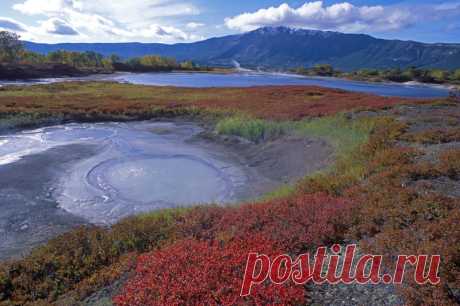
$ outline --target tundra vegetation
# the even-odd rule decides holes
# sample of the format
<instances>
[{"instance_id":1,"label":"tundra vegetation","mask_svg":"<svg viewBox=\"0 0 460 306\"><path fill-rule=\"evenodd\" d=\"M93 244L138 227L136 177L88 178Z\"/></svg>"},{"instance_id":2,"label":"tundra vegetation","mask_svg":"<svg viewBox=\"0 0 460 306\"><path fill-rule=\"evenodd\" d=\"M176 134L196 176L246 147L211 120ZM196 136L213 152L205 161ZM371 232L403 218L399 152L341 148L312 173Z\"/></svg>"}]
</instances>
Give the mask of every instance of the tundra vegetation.
<instances>
[{"instance_id":1,"label":"tundra vegetation","mask_svg":"<svg viewBox=\"0 0 460 306\"><path fill-rule=\"evenodd\" d=\"M312 287L298 286L292 283L277 285L266 283L254 287L253 295L244 298L238 297L248 251L266 253L271 257L284 253L295 255L313 250L317 247L354 241L367 252L385 255L391 270L394 256L401 254L441 254L440 286L416 285L409 276L398 289L407 305L452 305L458 302L460 285L460 199L455 190L460 184L460 150L458 143L459 104L449 100L432 101L386 98L329 89L296 86L218 89L200 89L139 86L109 83L82 83L78 82L24 87L5 87L0 90L0 122L6 127L31 126L37 119L48 122L145 119L170 116L184 116L213 122L216 133L236 135L257 142L287 134L306 135L326 138L336 147L336 163L328 169L303 179L296 184L261 200L224 207L212 205L163 210L128 218L108 228L92 226L79 228L53 239L21 259L3 263L0 270L0 305L76 305L102 288L118 283L123 286L113 298L114 305L254 305L258 304L301 305L309 302ZM455 187L450 189L439 183L447 180Z\"/></svg>"}]
</instances>

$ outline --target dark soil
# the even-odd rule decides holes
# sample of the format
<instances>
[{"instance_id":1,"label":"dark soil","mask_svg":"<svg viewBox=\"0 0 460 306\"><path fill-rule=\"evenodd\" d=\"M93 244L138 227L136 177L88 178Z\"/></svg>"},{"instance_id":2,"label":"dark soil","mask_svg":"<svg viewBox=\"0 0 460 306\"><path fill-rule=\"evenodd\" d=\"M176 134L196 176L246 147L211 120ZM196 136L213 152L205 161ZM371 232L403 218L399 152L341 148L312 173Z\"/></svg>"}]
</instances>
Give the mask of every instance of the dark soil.
<instances>
[{"instance_id":1,"label":"dark soil","mask_svg":"<svg viewBox=\"0 0 460 306\"><path fill-rule=\"evenodd\" d=\"M200 144L201 146L205 145L218 152L224 152L236 162L243 166L249 174L251 182L253 182L246 198L257 198L283 185L289 184L293 184L298 180L317 171L324 169L333 163L333 149L326 141L316 138L307 138L291 136L287 136L257 144L248 141L234 136L217 136L211 133L205 133L194 141L202 141L203 138L207 140L204 144Z\"/></svg>"},{"instance_id":2,"label":"dark soil","mask_svg":"<svg viewBox=\"0 0 460 306\"><path fill-rule=\"evenodd\" d=\"M50 238L65 232L79 225L86 224L86 221L59 208L57 202L51 198L52 187L57 177L71 164L92 155L96 149L94 146L80 145L69 145L50 149L46 153L27 156L20 160L0 167L0 237L0 260L20 256L39 244L46 242Z\"/></svg>"}]
</instances>

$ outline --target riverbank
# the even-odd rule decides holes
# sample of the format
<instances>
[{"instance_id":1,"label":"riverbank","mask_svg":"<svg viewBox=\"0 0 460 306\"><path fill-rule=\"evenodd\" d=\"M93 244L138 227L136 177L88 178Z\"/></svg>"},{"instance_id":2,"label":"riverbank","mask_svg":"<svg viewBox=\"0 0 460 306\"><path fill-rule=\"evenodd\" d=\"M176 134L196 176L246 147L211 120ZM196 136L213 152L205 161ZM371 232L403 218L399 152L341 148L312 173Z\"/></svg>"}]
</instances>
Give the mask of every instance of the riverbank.
<instances>
[{"instance_id":1,"label":"riverbank","mask_svg":"<svg viewBox=\"0 0 460 306\"><path fill-rule=\"evenodd\" d=\"M311 74L305 74L292 72L288 72L285 74L290 74L301 77L313 78L324 79L334 79L338 80L359 82L371 84L380 84L384 85L386 84L390 85L409 86L431 87L436 88L443 88L447 90L456 91L460 90L460 82L446 83L424 82L414 80L406 81L408 80L400 81L393 81L388 79L376 78L368 78L358 77L347 75L336 75L326 76Z\"/></svg>"},{"instance_id":2,"label":"riverbank","mask_svg":"<svg viewBox=\"0 0 460 306\"><path fill-rule=\"evenodd\" d=\"M222 74L233 73L235 70L231 68L216 68L212 67L187 69L172 68L163 70L159 68L157 69L147 68L140 70L130 69L130 67L121 65L106 68L102 67L77 67L65 64L54 63L34 64L14 64L0 63L0 81L21 81L25 82L39 79L62 78L78 78L99 75L108 75L127 72L130 73L139 73L172 72L208 73L213 74L217 73Z\"/></svg>"},{"instance_id":3,"label":"riverbank","mask_svg":"<svg viewBox=\"0 0 460 306\"><path fill-rule=\"evenodd\" d=\"M343 79L373 83L379 83L390 82L403 84L408 83L427 84L428 86L439 85L448 87L452 87L460 85L460 70L446 70L433 68L421 69L413 67L409 67L404 70L398 68L388 69L362 69L354 71L345 72L336 70L331 66L327 64L322 65L317 65L311 68L302 68L292 69L289 71L305 76L316 77L334 77Z\"/></svg>"},{"instance_id":4,"label":"riverbank","mask_svg":"<svg viewBox=\"0 0 460 306\"><path fill-rule=\"evenodd\" d=\"M63 64L42 64L38 65L18 64L6 64L2 63L0 66L0 80L4 80L15 81L19 80L21 81L45 78L74 77L83 77L98 74L110 74L114 72L110 69L96 68L78 68Z\"/></svg>"}]
</instances>

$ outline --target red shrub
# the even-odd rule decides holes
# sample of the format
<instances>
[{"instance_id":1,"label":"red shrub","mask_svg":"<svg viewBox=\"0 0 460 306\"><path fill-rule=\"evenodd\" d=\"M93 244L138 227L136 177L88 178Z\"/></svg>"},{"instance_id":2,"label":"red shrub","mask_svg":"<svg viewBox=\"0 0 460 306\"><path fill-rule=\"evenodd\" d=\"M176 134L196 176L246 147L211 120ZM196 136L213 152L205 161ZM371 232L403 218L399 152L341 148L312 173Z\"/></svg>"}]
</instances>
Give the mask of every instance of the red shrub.
<instances>
[{"instance_id":1,"label":"red shrub","mask_svg":"<svg viewBox=\"0 0 460 306\"><path fill-rule=\"evenodd\" d=\"M230 207L207 206L194 208L177 221L176 228L179 237L190 238L207 241L216 240L227 241L236 237L242 238L250 234L264 234L277 244L282 249L295 253L305 250L308 246L322 245L342 240L345 228L349 226L349 212L352 205L350 201L321 194L298 195L288 198L259 203Z\"/></svg>"},{"instance_id":2,"label":"red shrub","mask_svg":"<svg viewBox=\"0 0 460 306\"><path fill-rule=\"evenodd\" d=\"M305 303L305 293L303 287L288 283L281 285L274 285L267 282L253 287L251 296L244 298L240 297L240 291L248 252L258 252L273 255L273 257L282 253L268 240L260 236L250 236L246 239L236 239L226 243L211 243L192 240L183 240L168 247L142 256L138 263L136 277L127 283L121 294L113 299L117 306L184 305L289 305Z\"/></svg>"},{"instance_id":3,"label":"red shrub","mask_svg":"<svg viewBox=\"0 0 460 306\"><path fill-rule=\"evenodd\" d=\"M460 128L456 127L457 128L443 129L432 129L414 133L409 133L404 136L400 139L411 142L415 142L423 144L434 144L454 142L460 140Z\"/></svg>"},{"instance_id":4,"label":"red shrub","mask_svg":"<svg viewBox=\"0 0 460 306\"><path fill-rule=\"evenodd\" d=\"M405 244L407 252L412 252L416 254L437 254L441 255L440 276L441 280L441 284L437 286L418 285L414 283L413 279L408 279L410 286L403 288L402 292L406 300L415 305L454 305L455 300L458 304L460 284L460 209L450 212L449 216L437 222L428 221L420 225L416 231L417 235L414 235L414 231L405 230L398 233L398 239L401 240L401 244ZM454 298L454 291L456 295Z\"/></svg>"},{"instance_id":5,"label":"red shrub","mask_svg":"<svg viewBox=\"0 0 460 306\"><path fill-rule=\"evenodd\" d=\"M349 214L351 203L339 198L335 198L322 194L300 195L288 199L276 200L265 203L246 205L232 209L224 215L212 230L224 237L243 237L260 233L271 239L279 248L292 253L298 253L304 251L312 246L324 245L341 240L350 220Z\"/></svg>"},{"instance_id":6,"label":"red shrub","mask_svg":"<svg viewBox=\"0 0 460 306\"><path fill-rule=\"evenodd\" d=\"M447 150L441 153L439 158L440 160L440 166L439 164L440 171L453 179L459 179L460 177L460 149L456 148L458 149L453 149Z\"/></svg>"},{"instance_id":7,"label":"red shrub","mask_svg":"<svg viewBox=\"0 0 460 306\"><path fill-rule=\"evenodd\" d=\"M243 305L261 305L272 304L289 305L303 301L305 292L303 287L290 284L279 286L264 284L254 290L252 295L247 299L238 298L248 252L259 252L274 256L283 253L296 254L315 246L327 244L341 240L349 221L350 202L321 194L301 195L288 199L224 208L213 207L193 209L179 225L181 231L195 240L183 240L170 246L143 256L139 260L136 275L126 286L122 294L113 299L118 306L131 305Z\"/></svg>"},{"instance_id":8,"label":"red shrub","mask_svg":"<svg viewBox=\"0 0 460 306\"><path fill-rule=\"evenodd\" d=\"M215 228L215 224L220 223L220 221L230 208L219 206L214 206L206 205L191 208L182 218L176 220L176 228L179 237L186 238L193 238L199 240L210 240L214 239L215 235L213 228Z\"/></svg>"}]
</instances>

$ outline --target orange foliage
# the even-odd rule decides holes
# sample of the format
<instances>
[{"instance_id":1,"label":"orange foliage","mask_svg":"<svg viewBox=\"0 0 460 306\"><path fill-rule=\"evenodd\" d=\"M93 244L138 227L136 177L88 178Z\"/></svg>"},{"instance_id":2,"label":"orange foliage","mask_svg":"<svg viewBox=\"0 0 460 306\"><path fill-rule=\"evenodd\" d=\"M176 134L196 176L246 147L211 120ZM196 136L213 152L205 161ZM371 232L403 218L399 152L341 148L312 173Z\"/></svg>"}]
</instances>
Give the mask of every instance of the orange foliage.
<instances>
[{"instance_id":1,"label":"orange foliage","mask_svg":"<svg viewBox=\"0 0 460 306\"><path fill-rule=\"evenodd\" d=\"M142 119L150 118L154 115L166 115L182 109L193 107L203 110L238 111L260 118L282 120L296 120L309 117L330 115L358 108L363 109L380 109L404 103L428 103L428 101L415 100L392 97L384 97L361 93L310 86L270 86L246 88L191 88L161 87L106 83L96 83L72 83L2 89L6 94L0 93L0 113L6 114L14 112L28 113L33 112L65 115L68 119L81 120L105 120L127 117ZM164 113L152 113L153 108L157 111L164 109Z\"/></svg>"},{"instance_id":2,"label":"orange foliage","mask_svg":"<svg viewBox=\"0 0 460 306\"><path fill-rule=\"evenodd\" d=\"M114 298L116 306L193 305L298 305L305 302L304 288L291 283L280 285L274 285L267 282L253 288L251 296L244 298L240 297L241 284L248 252L255 252L268 254L272 257L283 253L268 240L257 235L241 239L236 239L225 243L219 242L210 243L193 240L183 240L163 249L144 255L139 259L135 277L126 285L120 295Z\"/></svg>"}]
</instances>

